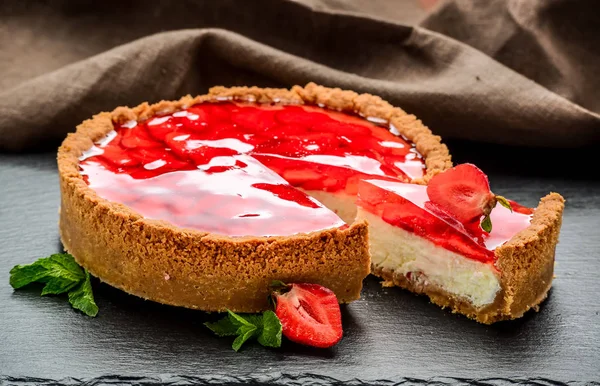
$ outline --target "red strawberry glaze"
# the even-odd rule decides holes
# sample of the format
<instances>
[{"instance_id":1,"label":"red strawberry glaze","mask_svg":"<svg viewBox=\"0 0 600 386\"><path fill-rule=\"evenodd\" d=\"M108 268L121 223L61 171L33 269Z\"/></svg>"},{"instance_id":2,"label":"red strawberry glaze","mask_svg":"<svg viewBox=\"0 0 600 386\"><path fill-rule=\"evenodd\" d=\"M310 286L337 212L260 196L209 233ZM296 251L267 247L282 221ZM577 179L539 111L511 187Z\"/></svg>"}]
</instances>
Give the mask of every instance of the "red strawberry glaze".
<instances>
[{"instance_id":1,"label":"red strawberry glaze","mask_svg":"<svg viewBox=\"0 0 600 386\"><path fill-rule=\"evenodd\" d=\"M270 236L303 233L344 226L343 220L295 187L307 189L356 194L359 180L364 178L406 181L423 175L424 161L411 144L382 127L360 117L313 106L286 106L223 102L199 104L173 114L155 117L143 122L132 121L115 126L115 130L81 156L80 168L86 182L103 198L127 205L145 217L164 220L178 226L231 236Z\"/></svg>"},{"instance_id":2,"label":"red strawberry glaze","mask_svg":"<svg viewBox=\"0 0 600 386\"><path fill-rule=\"evenodd\" d=\"M477 234L468 230L457 220L429 200L426 186L397 182L370 180L364 180L359 183L359 190L357 202L359 206L368 211L381 217L386 222L427 239L435 244L451 251L472 259L487 263L493 263L495 259L494 249L510 239L517 233L530 225L533 210L522 206L512 201L513 212L499 205L491 213L493 228L491 233L487 233L482 230Z\"/></svg>"}]
</instances>

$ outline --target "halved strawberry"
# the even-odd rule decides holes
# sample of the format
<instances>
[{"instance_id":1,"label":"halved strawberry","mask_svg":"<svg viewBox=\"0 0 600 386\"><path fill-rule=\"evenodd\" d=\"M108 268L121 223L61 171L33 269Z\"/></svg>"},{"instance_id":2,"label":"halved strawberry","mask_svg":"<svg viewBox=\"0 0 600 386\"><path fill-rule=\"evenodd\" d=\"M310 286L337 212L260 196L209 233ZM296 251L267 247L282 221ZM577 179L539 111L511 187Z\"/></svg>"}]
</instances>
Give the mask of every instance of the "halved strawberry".
<instances>
[{"instance_id":1,"label":"halved strawberry","mask_svg":"<svg viewBox=\"0 0 600 386\"><path fill-rule=\"evenodd\" d=\"M281 322L283 335L290 340L305 345L322 348L328 348L338 343L341 339L343 334L340 309L336 295L329 289L317 284L294 283L286 286L287 293L273 292L272 296L276 303L275 312Z\"/></svg>"},{"instance_id":2,"label":"halved strawberry","mask_svg":"<svg viewBox=\"0 0 600 386\"><path fill-rule=\"evenodd\" d=\"M479 220L483 215L488 216L496 203L496 199L490 188L487 176L478 168L472 164L461 164L435 176L430 180L427 189L427 193L430 200L442 208L459 221L464 224L468 224Z\"/></svg>"}]
</instances>

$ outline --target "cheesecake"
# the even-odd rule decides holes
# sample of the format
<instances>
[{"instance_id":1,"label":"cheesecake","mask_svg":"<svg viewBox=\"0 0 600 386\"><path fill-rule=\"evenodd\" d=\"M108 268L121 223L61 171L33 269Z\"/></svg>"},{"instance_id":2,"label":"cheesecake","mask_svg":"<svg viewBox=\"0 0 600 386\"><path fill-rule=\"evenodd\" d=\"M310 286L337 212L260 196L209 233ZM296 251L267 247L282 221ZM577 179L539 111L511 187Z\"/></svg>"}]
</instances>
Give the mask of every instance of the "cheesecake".
<instances>
[{"instance_id":1,"label":"cheesecake","mask_svg":"<svg viewBox=\"0 0 600 386\"><path fill-rule=\"evenodd\" d=\"M384 279L384 285L401 287L416 293L428 295L432 302L485 324L521 317L529 309L536 309L545 298L552 284L555 252L561 225L564 200L558 193L552 193L541 199L536 209L524 207L513 201L498 197L505 206L498 205L479 169L471 165L459 165L431 178L428 186L397 181L373 180L360 180L357 202L358 208L357 220L369 223L373 273ZM462 180L476 173L481 183ZM479 195L477 183L483 186Z\"/></svg>"},{"instance_id":2,"label":"cheesecake","mask_svg":"<svg viewBox=\"0 0 600 386\"><path fill-rule=\"evenodd\" d=\"M369 274L371 266L368 221L357 216L356 198L363 180L425 185L432 177L452 166L448 149L419 119L375 96L310 84L288 90L240 87L214 87L205 95L132 107L118 107L114 111L101 113L79 125L64 141L58 152L61 198L59 231L64 248L86 269L101 280L128 293L161 303L209 311L257 312L268 308L269 285L272 281L317 283L331 289L341 303L359 299L363 279Z\"/></svg>"}]
</instances>

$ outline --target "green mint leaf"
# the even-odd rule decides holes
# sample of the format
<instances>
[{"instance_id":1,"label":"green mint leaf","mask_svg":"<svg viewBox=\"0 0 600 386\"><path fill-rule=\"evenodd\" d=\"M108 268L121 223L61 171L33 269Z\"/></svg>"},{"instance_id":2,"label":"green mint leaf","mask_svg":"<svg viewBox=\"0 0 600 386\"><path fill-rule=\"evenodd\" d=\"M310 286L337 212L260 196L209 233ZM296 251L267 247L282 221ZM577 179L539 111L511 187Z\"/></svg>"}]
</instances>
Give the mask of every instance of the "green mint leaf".
<instances>
[{"instance_id":1,"label":"green mint leaf","mask_svg":"<svg viewBox=\"0 0 600 386\"><path fill-rule=\"evenodd\" d=\"M83 269L75 260L73 256L67 253L61 254L54 254L49 257L48 260L53 263L55 269L60 272L64 275L70 275L79 279L82 280L86 278L86 275ZM41 264L45 265L48 263L44 260Z\"/></svg>"},{"instance_id":2,"label":"green mint leaf","mask_svg":"<svg viewBox=\"0 0 600 386\"><path fill-rule=\"evenodd\" d=\"M238 335L239 324L232 322L231 318L228 315L218 321L213 323L209 322L204 323L205 326L215 333L218 337L230 336L234 336Z\"/></svg>"},{"instance_id":3,"label":"green mint leaf","mask_svg":"<svg viewBox=\"0 0 600 386\"><path fill-rule=\"evenodd\" d=\"M73 307L92 317L98 313L98 308L94 301L89 273L80 267L71 255L67 253L61 254L54 254L48 257L39 259L33 263L28 265L18 265L12 268L10 272L10 283L13 288L17 289L34 282L44 283L45 285L40 295L68 293L69 301Z\"/></svg>"},{"instance_id":4,"label":"green mint leaf","mask_svg":"<svg viewBox=\"0 0 600 386\"><path fill-rule=\"evenodd\" d=\"M232 348L237 352L245 342L253 337L259 333L262 322L262 315L257 315L247 314L242 316L228 310L228 316L232 324L238 326L236 333L237 336L232 345Z\"/></svg>"},{"instance_id":5,"label":"green mint leaf","mask_svg":"<svg viewBox=\"0 0 600 386\"><path fill-rule=\"evenodd\" d=\"M263 322L263 316L260 314L244 314L243 316L249 323L253 325L258 329L262 328Z\"/></svg>"},{"instance_id":6,"label":"green mint leaf","mask_svg":"<svg viewBox=\"0 0 600 386\"><path fill-rule=\"evenodd\" d=\"M483 230L489 233L492 231L492 224L491 219L489 215L487 215L481 223L481 226Z\"/></svg>"},{"instance_id":7,"label":"green mint leaf","mask_svg":"<svg viewBox=\"0 0 600 386\"><path fill-rule=\"evenodd\" d=\"M276 314L272 311L268 310L263 313L262 318L263 323L262 328L258 337L258 342L262 345L268 347L280 347L282 338L282 326L280 321Z\"/></svg>"},{"instance_id":8,"label":"green mint leaf","mask_svg":"<svg viewBox=\"0 0 600 386\"><path fill-rule=\"evenodd\" d=\"M38 260L41 265L46 269L46 276L41 280L47 284L42 291L42 295L53 294L60 294L68 291L74 287L80 282L85 279L85 274L82 268L78 265L70 254L53 254L50 257Z\"/></svg>"},{"instance_id":9,"label":"green mint leaf","mask_svg":"<svg viewBox=\"0 0 600 386\"><path fill-rule=\"evenodd\" d=\"M512 206L508 200L505 197L496 195L498 196L494 196L499 204L508 209L512 212L513 211Z\"/></svg>"},{"instance_id":10,"label":"green mint leaf","mask_svg":"<svg viewBox=\"0 0 600 386\"><path fill-rule=\"evenodd\" d=\"M42 291L42 295L53 294L60 294L68 291L74 287L85 278L85 274L81 268L70 254L55 254L48 257L39 259L32 264L15 266L11 271L10 284L16 289L33 282L38 282L46 284Z\"/></svg>"},{"instance_id":11,"label":"green mint leaf","mask_svg":"<svg viewBox=\"0 0 600 386\"><path fill-rule=\"evenodd\" d=\"M81 281L73 281L72 278L56 277L52 277L47 275L43 280L47 283L42 290L41 294L42 296L50 294L58 295L66 292L70 290L76 286Z\"/></svg>"},{"instance_id":12,"label":"green mint leaf","mask_svg":"<svg viewBox=\"0 0 600 386\"><path fill-rule=\"evenodd\" d=\"M38 282L46 276L47 270L38 261L31 264L25 265L18 265L13 267L10 271L10 277L9 281L11 286L15 289L21 288L29 284L34 282Z\"/></svg>"},{"instance_id":13,"label":"green mint leaf","mask_svg":"<svg viewBox=\"0 0 600 386\"><path fill-rule=\"evenodd\" d=\"M282 338L282 329L281 322L273 311L266 311L262 314L246 314L240 315L228 310L228 315L217 322L211 323L208 322L204 325L219 336L237 336L232 345L232 347L235 351L239 351L243 344L250 339L256 338L261 345L269 347L280 347Z\"/></svg>"},{"instance_id":14,"label":"green mint leaf","mask_svg":"<svg viewBox=\"0 0 600 386\"><path fill-rule=\"evenodd\" d=\"M235 313L229 310L227 310L229 318L230 318L231 322L239 327L244 326L251 326L256 328L256 326L247 320L242 316Z\"/></svg>"},{"instance_id":15,"label":"green mint leaf","mask_svg":"<svg viewBox=\"0 0 600 386\"><path fill-rule=\"evenodd\" d=\"M72 290L68 294L69 302L74 308L79 310L91 317L95 317L98 312L98 307L95 302L93 295L89 272L85 271L85 279L79 286Z\"/></svg>"},{"instance_id":16,"label":"green mint leaf","mask_svg":"<svg viewBox=\"0 0 600 386\"><path fill-rule=\"evenodd\" d=\"M250 325L252 326L244 325L238 330L238 334L239 334L232 344L232 348L237 352L246 341L255 336L258 332L257 326Z\"/></svg>"}]
</instances>

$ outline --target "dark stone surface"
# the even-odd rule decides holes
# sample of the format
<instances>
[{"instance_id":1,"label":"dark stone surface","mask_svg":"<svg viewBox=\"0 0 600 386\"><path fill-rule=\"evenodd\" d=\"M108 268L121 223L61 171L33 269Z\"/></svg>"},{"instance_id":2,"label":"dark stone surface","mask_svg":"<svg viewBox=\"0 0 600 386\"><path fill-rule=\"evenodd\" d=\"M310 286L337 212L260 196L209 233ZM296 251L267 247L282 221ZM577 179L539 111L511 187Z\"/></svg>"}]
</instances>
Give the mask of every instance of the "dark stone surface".
<instances>
[{"instance_id":1,"label":"dark stone surface","mask_svg":"<svg viewBox=\"0 0 600 386\"><path fill-rule=\"evenodd\" d=\"M535 205L540 197L550 191L559 191L568 201L557 255L556 278L549 297L538 313L529 313L521 320L484 326L438 308L423 298L395 288L382 289L375 278L367 278L362 299L343 308L344 338L340 344L330 350L316 350L284 342L282 349L267 349L251 343L237 353L230 349L231 339L216 338L201 323L217 316L146 302L97 282L93 282L100 314L93 320L72 310L64 297L39 297L39 287L13 292L8 283L8 273L11 267L61 250L57 229L59 193L54 154L0 155L0 385L109 384L230 384L249 383L334 385L339 384L471 384L476 385L526 383L544 385L600 381L600 229L600 183L592 150L539 150L478 145L462 142L449 145L456 162L473 161L490 175L492 188L498 193L529 205Z\"/></svg>"}]
</instances>

